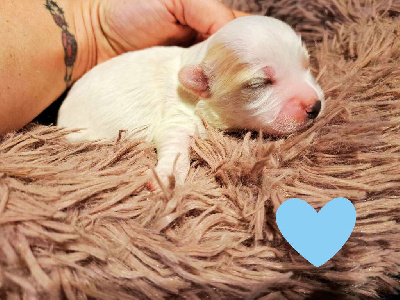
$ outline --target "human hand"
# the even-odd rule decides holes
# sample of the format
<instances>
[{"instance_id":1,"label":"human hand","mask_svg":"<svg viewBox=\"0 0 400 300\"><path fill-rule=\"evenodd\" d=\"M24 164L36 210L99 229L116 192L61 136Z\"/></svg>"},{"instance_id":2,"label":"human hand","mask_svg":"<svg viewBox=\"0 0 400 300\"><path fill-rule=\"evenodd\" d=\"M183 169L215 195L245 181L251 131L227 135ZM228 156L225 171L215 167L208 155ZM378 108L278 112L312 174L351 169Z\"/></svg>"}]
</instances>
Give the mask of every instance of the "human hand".
<instances>
[{"instance_id":1,"label":"human hand","mask_svg":"<svg viewBox=\"0 0 400 300\"><path fill-rule=\"evenodd\" d=\"M94 1L94 7L98 6L98 26L93 26L96 44L97 64L110 58L128 51L137 50L159 45L173 45L186 46L205 39L236 17L248 14L232 10L217 0L101 0L91 0Z\"/></svg>"}]
</instances>

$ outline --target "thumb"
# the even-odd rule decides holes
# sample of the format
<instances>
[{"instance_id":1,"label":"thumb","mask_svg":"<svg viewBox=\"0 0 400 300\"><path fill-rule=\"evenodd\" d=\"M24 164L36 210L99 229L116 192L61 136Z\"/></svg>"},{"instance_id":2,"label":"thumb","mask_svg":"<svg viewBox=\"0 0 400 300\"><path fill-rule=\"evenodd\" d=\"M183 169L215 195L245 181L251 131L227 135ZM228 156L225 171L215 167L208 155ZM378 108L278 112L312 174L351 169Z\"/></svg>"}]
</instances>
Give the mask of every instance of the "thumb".
<instances>
[{"instance_id":1,"label":"thumb","mask_svg":"<svg viewBox=\"0 0 400 300\"><path fill-rule=\"evenodd\" d=\"M183 25L179 24L175 24L170 28L169 32L169 36L163 45L168 46L179 46L186 47L191 45L196 41L197 33L195 30L188 26Z\"/></svg>"},{"instance_id":2,"label":"thumb","mask_svg":"<svg viewBox=\"0 0 400 300\"><path fill-rule=\"evenodd\" d=\"M231 9L217 0L176 0L170 2L168 9L182 25L186 25L192 28L198 32L205 35L209 35L213 34L226 24L236 18L235 15Z\"/></svg>"}]
</instances>

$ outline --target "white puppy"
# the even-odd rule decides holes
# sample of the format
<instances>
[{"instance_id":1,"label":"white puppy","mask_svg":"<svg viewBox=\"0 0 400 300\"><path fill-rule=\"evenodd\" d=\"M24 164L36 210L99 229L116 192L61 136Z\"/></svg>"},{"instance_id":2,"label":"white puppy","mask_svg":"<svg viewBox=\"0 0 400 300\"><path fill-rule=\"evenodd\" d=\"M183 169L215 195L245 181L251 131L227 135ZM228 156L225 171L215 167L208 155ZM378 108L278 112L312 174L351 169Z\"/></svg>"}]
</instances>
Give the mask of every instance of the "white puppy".
<instances>
[{"instance_id":1,"label":"white puppy","mask_svg":"<svg viewBox=\"0 0 400 300\"><path fill-rule=\"evenodd\" d=\"M86 128L80 132L69 135L70 140L116 139L120 130L134 131L140 128L146 128L140 133L156 143L158 159L156 171L163 183L168 183L168 175L174 174L178 185L184 181L190 168L189 151L190 137L196 135L204 136L205 130L202 120L219 129L238 129L261 130L265 133L278 134L288 134L309 125L320 112L324 94L310 72L308 53L297 34L286 24L274 18L258 16L249 16L235 19L205 41L189 48L171 47L157 47L123 54L96 66L75 83L61 107L58 116L58 126L69 128Z\"/></svg>"}]
</instances>

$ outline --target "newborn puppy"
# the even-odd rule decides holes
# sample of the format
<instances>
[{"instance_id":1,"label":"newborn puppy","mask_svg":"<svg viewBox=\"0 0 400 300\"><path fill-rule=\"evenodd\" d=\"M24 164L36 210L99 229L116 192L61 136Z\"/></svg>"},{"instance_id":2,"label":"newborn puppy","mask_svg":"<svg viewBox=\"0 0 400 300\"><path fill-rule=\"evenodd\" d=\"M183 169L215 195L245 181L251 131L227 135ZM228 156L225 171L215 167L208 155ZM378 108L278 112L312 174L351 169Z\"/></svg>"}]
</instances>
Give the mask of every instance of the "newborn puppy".
<instances>
[{"instance_id":1,"label":"newborn puppy","mask_svg":"<svg viewBox=\"0 0 400 300\"><path fill-rule=\"evenodd\" d=\"M297 34L286 24L274 18L259 16L249 16L235 19L205 41L189 48L171 47L157 47L123 54L96 66L75 83L61 107L59 112L57 126L69 128L85 128L80 132L70 134L68 138L75 141L117 138L120 130L132 131L145 128L138 133L156 144L158 159L156 171L162 183L167 184L169 175L174 174L177 185L183 183L187 175L190 163L189 154L190 138L195 135L206 136L202 120L214 127L222 129L249 129L277 135L289 134L307 126L315 119L322 108L323 92L311 74L308 53Z\"/></svg>"}]
</instances>

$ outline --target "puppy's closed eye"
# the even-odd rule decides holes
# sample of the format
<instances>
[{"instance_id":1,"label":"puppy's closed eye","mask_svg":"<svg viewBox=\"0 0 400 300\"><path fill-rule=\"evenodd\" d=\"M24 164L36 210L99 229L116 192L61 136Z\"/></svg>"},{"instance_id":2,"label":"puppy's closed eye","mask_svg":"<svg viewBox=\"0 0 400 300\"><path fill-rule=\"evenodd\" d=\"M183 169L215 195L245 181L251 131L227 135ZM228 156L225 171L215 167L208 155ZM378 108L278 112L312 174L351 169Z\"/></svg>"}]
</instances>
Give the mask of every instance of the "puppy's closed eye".
<instances>
[{"instance_id":1,"label":"puppy's closed eye","mask_svg":"<svg viewBox=\"0 0 400 300\"><path fill-rule=\"evenodd\" d=\"M245 83L244 88L247 89L256 89L265 88L274 84L274 81L270 78L255 78Z\"/></svg>"}]
</instances>

